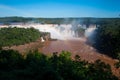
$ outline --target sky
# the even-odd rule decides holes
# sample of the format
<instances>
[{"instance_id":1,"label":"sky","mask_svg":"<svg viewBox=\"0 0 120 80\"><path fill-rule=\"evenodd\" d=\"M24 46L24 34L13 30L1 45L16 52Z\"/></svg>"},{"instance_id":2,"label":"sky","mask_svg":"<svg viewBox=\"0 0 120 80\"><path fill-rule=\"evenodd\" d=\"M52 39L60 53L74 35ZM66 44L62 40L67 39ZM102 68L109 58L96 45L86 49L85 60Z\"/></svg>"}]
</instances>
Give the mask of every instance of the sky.
<instances>
[{"instance_id":1,"label":"sky","mask_svg":"<svg viewBox=\"0 0 120 80\"><path fill-rule=\"evenodd\" d=\"M69 17L118 17L120 14L120 0L0 0L0 17L16 16L29 17L37 17L52 18Z\"/></svg>"}]
</instances>

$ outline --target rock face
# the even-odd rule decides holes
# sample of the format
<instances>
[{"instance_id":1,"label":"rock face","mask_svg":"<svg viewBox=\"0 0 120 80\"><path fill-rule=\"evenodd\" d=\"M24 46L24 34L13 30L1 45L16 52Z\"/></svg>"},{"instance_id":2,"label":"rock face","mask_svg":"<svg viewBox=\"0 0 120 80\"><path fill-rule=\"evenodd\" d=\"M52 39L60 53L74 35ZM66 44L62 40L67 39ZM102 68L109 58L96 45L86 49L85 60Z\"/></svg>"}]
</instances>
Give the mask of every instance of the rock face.
<instances>
[{"instance_id":1,"label":"rock face","mask_svg":"<svg viewBox=\"0 0 120 80\"><path fill-rule=\"evenodd\" d=\"M41 41L45 40L43 41L47 41L51 40L51 36L50 33L46 32L42 32L41 39Z\"/></svg>"},{"instance_id":2,"label":"rock face","mask_svg":"<svg viewBox=\"0 0 120 80\"><path fill-rule=\"evenodd\" d=\"M45 42L46 41L42 38L44 37L41 37L41 42Z\"/></svg>"}]
</instances>

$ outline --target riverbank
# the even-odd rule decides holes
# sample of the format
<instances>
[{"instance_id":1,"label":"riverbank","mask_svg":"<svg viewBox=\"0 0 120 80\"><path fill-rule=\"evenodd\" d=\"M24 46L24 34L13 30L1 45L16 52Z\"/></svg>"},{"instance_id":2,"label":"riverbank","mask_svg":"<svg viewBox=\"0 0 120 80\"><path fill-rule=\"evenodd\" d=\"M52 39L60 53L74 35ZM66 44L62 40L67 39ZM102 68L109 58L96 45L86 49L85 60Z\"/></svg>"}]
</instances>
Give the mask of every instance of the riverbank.
<instances>
[{"instance_id":1,"label":"riverbank","mask_svg":"<svg viewBox=\"0 0 120 80\"><path fill-rule=\"evenodd\" d=\"M25 53L31 50L35 50L44 46L44 42L41 42L41 38L40 37L37 41L24 44L25 45L20 45L16 46L16 45L9 47L8 46L1 48L5 50L11 49L16 50L20 53L24 55Z\"/></svg>"},{"instance_id":2,"label":"riverbank","mask_svg":"<svg viewBox=\"0 0 120 80\"><path fill-rule=\"evenodd\" d=\"M72 55L71 53L72 57L73 59L75 55L79 55L80 56L82 60L87 60L89 62L93 62L98 59L99 59L106 63L110 65L113 73L120 78L120 69L116 69L114 65L117 61L109 57L98 52L92 47L90 45L86 44L86 40L78 40L80 39L72 40L57 40L49 41L41 42L41 38L40 37L37 41L22 45L17 46L5 47L2 49L11 49L19 51L20 53L24 55L24 54L30 50L33 50L38 49L39 51L40 52L41 52L47 55L52 55L53 52L58 52L60 55L60 52L64 50L64 51L68 51L72 53Z\"/></svg>"},{"instance_id":3,"label":"riverbank","mask_svg":"<svg viewBox=\"0 0 120 80\"><path fill-rule=\"evenodd\" d=\"M119 69L115 68L114 64L118 61L116 60L115 60L105 55L98 52L94 48L87 44L86 45L86 41L84 40L58 40L56 41L46 42L44 47L41 48L43 49L39 48L39 51L43 50L42 51L43 53L47 55L51 55L51 53L56 52L58 52L60 55L61 51L65 50L63 51L68 51L72 53L72 55L71 53L73 59L75 55L79 55L80 56L82 60L87 60L89 62L93 62L98 59L99 59L107 64L109 64L111 67L113 73L120 78L120 67Z\"/></svg>"}]
</instances>

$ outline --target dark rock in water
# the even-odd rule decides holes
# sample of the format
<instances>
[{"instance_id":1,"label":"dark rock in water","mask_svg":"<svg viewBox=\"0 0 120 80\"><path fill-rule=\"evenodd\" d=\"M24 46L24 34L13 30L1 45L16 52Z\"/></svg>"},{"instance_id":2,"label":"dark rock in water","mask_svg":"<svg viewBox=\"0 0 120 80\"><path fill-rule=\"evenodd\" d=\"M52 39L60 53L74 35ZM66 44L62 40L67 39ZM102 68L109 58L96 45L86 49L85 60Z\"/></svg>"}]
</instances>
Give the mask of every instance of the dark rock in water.
<instances>
[{"instance_id":1,"label":"dark rock in water","mask_svg":"<svg viewBox=\"0 0 120 80\"><path fill-rule=\"evenodd\" d=\"M50 41L57 41L59 39L50 39Z\"/></svg>"}]
</instances>

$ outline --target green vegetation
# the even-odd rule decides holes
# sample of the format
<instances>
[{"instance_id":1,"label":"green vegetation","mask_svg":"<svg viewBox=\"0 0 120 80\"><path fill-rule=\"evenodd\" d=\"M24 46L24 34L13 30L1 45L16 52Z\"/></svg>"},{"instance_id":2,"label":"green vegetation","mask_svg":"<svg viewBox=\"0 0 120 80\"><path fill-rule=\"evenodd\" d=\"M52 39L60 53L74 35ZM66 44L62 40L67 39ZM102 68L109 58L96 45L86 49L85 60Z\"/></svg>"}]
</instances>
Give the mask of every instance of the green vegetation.
<instances>
[{"instance_id":1,"label":"green vegetation","mask_svg":"<svg viewBox=\"0 0 120 80\"><path fill-rule=\"evenodd\" d=\"M65 52L63 51L59 56L57 53L53 53L53 55L49 57L36 51L31 52L33 51L28 52L26 56L22 56L19 52L11 50L2 50L1 46L7 46L18 45L36 41L40 36L48 34L49 33L41 33L37 30L33 28L26 28L28 29L20 28L12 28L8 27L10 28L1 28L0 31L0 80L118 80L118 78L112 74L111 68L110 65L104 63L99 60L98 60L93 63L89 63L80 59L80 56L76 55L74 60L71 59L70 54L69 52ZM120 66L120 19L118 18L32 18L14 17L7 17L3 18L0 18L0 23L2 23L8 25L12 22L19 22L26 23L30 21L33 21L37 23L59 24L64 23L68 24L75 20L75 21L79 21L77 23L85 24L89 27L89 24L97 24L101 26L99 27L98 27L94 45L97 49L103 53L119 60L118 63L115 64L116 68L119 68ZM75 32L81 32L80 35L84 34L84 30L80 29L79 30Z\"/></svg>"},{"instance_id":2,"label":"green vegetation","mask_svg":"<svg viewBox=\"0 0 120 80\"><path fill-rule=\"evenodd\" d=\"M88 28L89 24L101 24L106 23L110 21L120 20L118 19L120 18L101 18L87 17L76 18L72 17L68 18L34 18L30 17L32 18L19 17L15 16L16 17L1 17L0 19L0 23L7 24L5 23L10 24L11 22L15 23L13 22L20 22L25 23L29 22L40 23L45 24L43 23L50 24L63 24L61 23L65 24L69 24L73 23L77 24L81 23L79 24L86 24Z\"/></svg>"},{"instance_id":3,"label":"green vegetation","mask_svg":"<svg viewBox=\"0 0 120 80\"><path fill-rule=\"evenodd\" d=\"M102 24L99 28L98 26L96 37L95 43L96 42L94 45L95 45L95 48L96 46L98 50L101 51L106 54L114 58L117 58L118 54L119 52L120 54L120 20L116 20L112 21L113 20L106 22L108 23Z\"/></svg>"},{"instance_id":4,"label":"green vegetation","mask_svg":"<svg viewBox=\"0 0 120 80\"><path fill-rule=\"evenodd\" d=\"M8 27L10 28L1 28L0 31L0 46L7 46L18 45L27 43L35 41L41 36L41 33L39 32L40 31L33 28L26 28L28 29L23 28L19 28L13 27L15 28Z\"/></svg>"},{"instance_id":5,"label":"green vegetation","mask_svg":"<svg viewBox=\"0 0 120 80\"><path fill-rule=\"evenodd\" d=\"M118 68L120 68L120 53L119 53L117 58L118 60L119 61L115 63L115 67Z\"/></svg>"},{"instance_id":6,"label":"green vegetation","mask_svg":"<svg viewBox=\"0 0 120 80\"><path fill-rule=\"evenodd\" d=\"M52 53L54 54L50 57L46 56L45 55L38 52L37 50L32 52L31 51L27 53L27 55L23 57L21 54L16 51L10 50L0 50L0 80L118 80L118 78L112 74L111 69L111 67L107 64L98 60L97 61L93 63L89 63L80 59L80 56L76 55L75 58L75 60L72 60L70 56L71 56L71 53L63 51L59 56L57 53Z\"/></svg>"},{"instance_id":7,"label":"green vegetation","mask_svg":"<svg viewBox=\"0 0 120 80\"><path fill-rule=\"evenodd\" d=\"M16 22L23 22L24 23L29 21L33 19L34 18L28 18L20 17L14 16L16 17L1 17L0 20L1 23L5 23Z\"/></svg>"}]
</instances>

